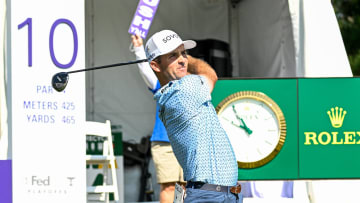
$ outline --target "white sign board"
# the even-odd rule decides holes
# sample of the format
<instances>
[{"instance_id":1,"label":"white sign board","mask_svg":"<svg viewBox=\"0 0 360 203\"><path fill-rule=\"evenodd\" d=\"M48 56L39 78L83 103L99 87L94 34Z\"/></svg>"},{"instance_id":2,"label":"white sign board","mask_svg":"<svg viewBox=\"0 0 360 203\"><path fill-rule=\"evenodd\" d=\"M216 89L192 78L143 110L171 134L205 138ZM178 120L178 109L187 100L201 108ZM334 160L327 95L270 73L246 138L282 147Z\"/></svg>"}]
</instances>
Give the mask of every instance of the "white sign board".
<instances>
[{"instance_id":1,"label":"white sign board","mask_svg":"<svg viewBox=\"0 0 360 203\"><path fill-rule=\"evenodd\" d=\"M70 74L70 80L64 92L56 92L51 85L51 77L58 72L65 72L85 68L84 39L84 8L85 4L83 0L10 0L8 4L10 15L10 40L11 58L10 64L11 84L11 125L12 147L13 203L33 202L42 203L86 202L86 176L85 149L86 139L81 127L85 120L85 73Z\"/></svg>"}]
</instances>

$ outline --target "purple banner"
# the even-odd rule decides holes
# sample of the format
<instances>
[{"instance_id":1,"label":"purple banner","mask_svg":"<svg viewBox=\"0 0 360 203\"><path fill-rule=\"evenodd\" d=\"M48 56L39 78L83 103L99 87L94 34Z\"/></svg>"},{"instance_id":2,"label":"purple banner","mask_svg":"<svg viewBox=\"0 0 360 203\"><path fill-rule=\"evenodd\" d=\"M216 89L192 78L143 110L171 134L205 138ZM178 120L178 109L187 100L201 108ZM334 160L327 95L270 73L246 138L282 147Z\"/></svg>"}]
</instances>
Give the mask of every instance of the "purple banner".
<instances>
[{"instance_id":1,"label":"purple banner","mask_svg":"<svg viewBox=\"0 0 360 203\"><path fill-rule=\"evenodd\" d=\"M133 19L128 32L131 34L138 34L144 39L145 39L147 35L154 16L155 16L156 11L160 0L140 0Z\"/></svg>"},{"instance_id":2,"label":"purple banner","mask_svg":"<svg viewBox=\"0 0 360 203\"><path fill-rule=\"evenodd\" d=\"M0 202L3 203L12 203L12 181L11 164L11 160L0 160Z\"/></svg>"}]
</instances>

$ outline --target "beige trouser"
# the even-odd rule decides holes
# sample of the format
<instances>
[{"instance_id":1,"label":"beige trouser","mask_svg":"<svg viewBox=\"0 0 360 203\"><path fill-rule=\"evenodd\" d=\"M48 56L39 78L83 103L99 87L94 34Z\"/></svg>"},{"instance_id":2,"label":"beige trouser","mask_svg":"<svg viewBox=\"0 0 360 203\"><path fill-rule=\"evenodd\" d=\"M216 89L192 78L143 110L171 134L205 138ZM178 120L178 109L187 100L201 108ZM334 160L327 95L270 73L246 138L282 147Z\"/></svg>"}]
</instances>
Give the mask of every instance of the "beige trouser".
<instances>
[{"instance_id":1,"label":"beige trouser","mask_svg":"<svg viewBox=\"0 0 360 203\"><path fill-rule=\"evenodd\" d=\"M161 183L178 182L183 182L185 183L183 176L183 171L176 158L174 154L171 146L170 143L164 142L152 142L151 151L156 171L157 179L157 181L160 185Z\"/></svg>"}]
</instances>

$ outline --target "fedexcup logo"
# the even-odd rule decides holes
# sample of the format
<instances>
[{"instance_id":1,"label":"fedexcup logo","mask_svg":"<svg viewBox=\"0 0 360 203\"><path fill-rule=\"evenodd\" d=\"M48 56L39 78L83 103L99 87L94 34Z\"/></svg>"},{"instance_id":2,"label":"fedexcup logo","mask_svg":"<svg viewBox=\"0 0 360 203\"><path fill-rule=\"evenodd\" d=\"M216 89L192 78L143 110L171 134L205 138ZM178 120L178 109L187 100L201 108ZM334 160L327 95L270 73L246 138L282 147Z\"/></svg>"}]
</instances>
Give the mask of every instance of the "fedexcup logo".
<instances>
[{"instance_id":1,"label":"fedexcup logo","mask_svg":"<svg viewBox=\"0 0 360 203\"><path fill-rule=\"evenodd\" d=\"M333 131L331 132L324 131L320 132L304 132L305 138L304 146L305 145L347 145L360 144L360 131ZM326 112L329 118L332 127L336 129L342 128L344 120L345 116L348 113L343 108L335 107L333 108L332 108Z\"/></svg>"},{"instance_id":2,"label":"fedexcup logo","mask_svg":"<svg viewBox=\"0 0 360 203\"><path fill-rule=\"evenodd\" d=\"M340 128L342 126L344 118L347 112L344 110L342 109L344 108L335 107L335 109L333 108L331 108L331 111L327 111L327 113L329 116L331 123L334 128Z\"/></svg>"},{"instance_id":3,"label":"fedexcup logo","mask_svg":"<svg viewBox=\"0 0 360 203\"><path fill-rule=\"evenodd\" d=\"M73 190L73 187L75 183L76 185L76 181L75 177L63 177L61 180L58 176L55 180L50 176L48 175L46 176L32 175L29 177L25 177L24 180L25 187L28 194L39 196L46 195L66 195Z\"/></svg>"}]
</instances>

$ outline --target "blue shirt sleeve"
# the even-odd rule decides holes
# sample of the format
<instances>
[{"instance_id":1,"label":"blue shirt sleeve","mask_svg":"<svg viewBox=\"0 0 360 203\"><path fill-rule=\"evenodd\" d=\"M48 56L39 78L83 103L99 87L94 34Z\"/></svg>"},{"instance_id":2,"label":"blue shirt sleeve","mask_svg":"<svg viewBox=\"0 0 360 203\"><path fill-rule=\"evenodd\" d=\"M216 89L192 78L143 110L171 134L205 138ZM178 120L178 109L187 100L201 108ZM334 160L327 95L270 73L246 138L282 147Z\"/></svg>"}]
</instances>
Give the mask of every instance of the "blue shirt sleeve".
<instances>
[{"instance_id":1,"label":"blue shirt sleeve","mask_svg":"<svg viewBox=\"0 0 360 203\"><path fill-rule=\"evenodd\" d=\"M149 89L153 94L157 93L155 92L161 88L161 87L160 83L158 82L160 81L157 81L155 89L153 89L149 88Z\"/></svg>"}]
</instances>

